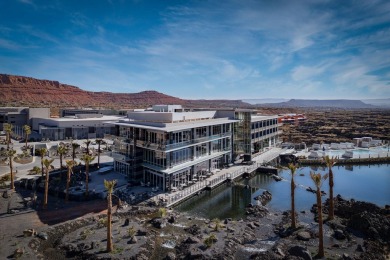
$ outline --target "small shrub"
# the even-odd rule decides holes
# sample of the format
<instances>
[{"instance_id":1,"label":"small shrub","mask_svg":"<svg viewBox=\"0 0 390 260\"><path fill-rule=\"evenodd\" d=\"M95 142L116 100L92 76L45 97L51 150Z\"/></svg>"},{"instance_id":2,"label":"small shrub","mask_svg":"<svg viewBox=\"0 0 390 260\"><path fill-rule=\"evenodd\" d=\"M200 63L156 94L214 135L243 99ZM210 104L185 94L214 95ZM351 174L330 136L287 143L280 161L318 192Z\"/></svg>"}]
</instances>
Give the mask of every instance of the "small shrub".
<instances>
[{"instance_id":1,"label":"small shrub","mask_svg":"<svg viewBox=\"0 0 390 260\"><path fill-rule=\"evenodd\" d=\"M204 245L208 248L210 248L216 241L217 243L217 239L215 235L216 234L212 234L204 240Z\"/></svg>"},{"instance_id":2,"label":"small shrub","mask_svg":"<svg viewBox=\"0 0 390 260\"><path fill-rule=\"evenodd\" d=\"M84 240L90 235L94 233L91 229L86 229L80 232L80 239Z\"/></svg>"},{"instance_id":3,"label":"small shrub","mask_svg":"<svg viewBox=\"0 0 390 260\"><path fill-rule=\"evenodd\" d=\"M161 218L165 217L167 213L167 212L166 208L159 208L158 212L158 216Z\"/></svg>"},{"instance_id":4,"label":"small shrub","mask_svg":"<svg viewBox=\"0 0 390 260\"><path fill-rule=\"evenodd\" d=\"M105 218L100 218L98 221L98 228L107 227L107 221L108 223L107 217L103 217Z\"/></svg>"},{"instance_id":5,"label":"small shrub","mask_svg":"<svg viewBox=\"0 0 390 260\"><path fill-rule=\"evenodd\" d=\"M5 175L0 178L0 181L4 182L5 181L10 181L11 180L11 176L10 173L9 173Z\"/></svg>"},{"instance_id":6,"label":"small shrub","mask_svg":"<svg viewBox=\"0 0 390 260\"><path fill-rule=\"evenodd\" d=\"M135 228L132 226L128 228L127 232L129 237L131 237L131 238L135 236L136 232Z\"/></svg>"},{"instance_id":7,"label":"small shrub","mask_svg":"<svg viewBox=\"0 0 390 260\"><path fill-rule=\"evenodd\" d=\"M110 253L113 254L117 254L123 252L124 248L120 247L118 247L114 246L114 248L112 252Z\"/></svg>"},{"instance_id":8,"label":"small shrub","mask_svg":"<svg viewBox=\"0 0 390 260\"><path fill-rule=\"evenodd\" d=\"M219 231L219 230L222 226L221 220L217 218L216 218L212 220L215 226L214 229L215 231Z\"/></svg>"}]
</instances>

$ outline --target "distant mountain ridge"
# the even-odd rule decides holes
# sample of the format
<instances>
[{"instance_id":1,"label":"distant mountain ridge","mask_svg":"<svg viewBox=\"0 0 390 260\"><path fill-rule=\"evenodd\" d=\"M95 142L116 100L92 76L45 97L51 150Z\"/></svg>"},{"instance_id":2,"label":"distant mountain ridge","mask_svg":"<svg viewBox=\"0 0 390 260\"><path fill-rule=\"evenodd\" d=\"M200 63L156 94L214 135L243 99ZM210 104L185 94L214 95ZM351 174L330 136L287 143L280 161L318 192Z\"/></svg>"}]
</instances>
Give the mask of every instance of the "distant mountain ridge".
<instances>
[{"instance_id":1,"label":"distant mountain ridge","mask_svg":"<svg viewBox=\"0 0 390 260\"><path fill-rule=\"evenodd\" d=\"M176 104L188 107L221 108L260 108L264 107L275 108L307 108L311 107L350 108L377 108L377 105L390 107L390 99L379 99L365 100L367 103L357 100L316 100L294 99L286 101L286 99L255 99L233 100L218 99L210 100L186 100L171 96L152 90L135 93L123 93L101 92L86 91L74 86L61 83L57 81L36 79L31 77L18 76L14 75L0 74L0 106L19 106L64 108L65 107L82 107L105 108L119 109L144 108L159 104Z\"/></svg>"},{"instance_id":2,"label":"distant mountain ridge","mask_svg":"<svg viewBox=\"0 0 390 260\"><path fill-rule=\"evenodd\" d=\"M292 99L286 102L276 103L261 104L257 104L260 106L267 107L284 107L286 108L291 107L310 108L308 107L317 108L369 108L373 108L377 107L372 105L364 103L360 100L349 100L345 99L333 100L319 100L299 99Z\"/></svg>"},{"instance_id":3,"label":"distant mountain ridge","mask_svg":"<svg viewBox=\"0 0 390 260\"><path fill-rule=\"evenodd\" d=\"M278 98L266 98L262 99L243 99L242 101L253 105L260 104L264 104L279 103L288 101L290 99Z\"/></svg>"},{"instance_id":4,"label":"distant mountain ridge","mask_svg":"<svg viewBox=\"0 0 390 260\"><path fill-rule=\"evenodd\" d=\"M363 99L362 101L367 104L378 106L385 107L390 107L390 98L386 98L388 99Z\"/></svg>"}]
</instances>

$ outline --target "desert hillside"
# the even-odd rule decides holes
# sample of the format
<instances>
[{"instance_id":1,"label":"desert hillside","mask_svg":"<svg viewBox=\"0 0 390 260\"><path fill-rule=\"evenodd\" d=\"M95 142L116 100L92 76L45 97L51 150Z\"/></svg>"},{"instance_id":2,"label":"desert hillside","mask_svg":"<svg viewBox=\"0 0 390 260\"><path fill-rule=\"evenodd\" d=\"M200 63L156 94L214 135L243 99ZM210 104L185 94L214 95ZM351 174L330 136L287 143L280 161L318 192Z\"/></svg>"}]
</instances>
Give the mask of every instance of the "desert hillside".
<instances>
[{"instance_id":1,"label":"desert hillside","mask_svg":"<svg viewBox=\"0 0 390 260\"><path fill-rule=\"evenodd\" d=\"M155 91L145 91L137 93L124 93L96 92L86 91L74 86L63 84L57 81L45 80L37 79L29 77L0 74L0 106L11 106L52 107L53 109L63 107L94 107L119 109L120 108L143 108L157 104L179 104L188 107L249 107L252 106L239 100L186 100L171 96Z\"/></svg>"},{"instance_id":2,"label":"desert hillside","mask_svg":"<svg viewBox=\"0 0 390 260\"><path fill-rule=\"evenodd\" d=\"M94 107L117 108L131 108L144 107L156 104L184 104L184 100L154 91L145 91L138 93L124 93L96 92L86 91L74 86L63 84L57 81L43 80L28 77L0 74L0 106L30 106L35 107L39 106L60 107Z\"/></svg>"}]
</instances>

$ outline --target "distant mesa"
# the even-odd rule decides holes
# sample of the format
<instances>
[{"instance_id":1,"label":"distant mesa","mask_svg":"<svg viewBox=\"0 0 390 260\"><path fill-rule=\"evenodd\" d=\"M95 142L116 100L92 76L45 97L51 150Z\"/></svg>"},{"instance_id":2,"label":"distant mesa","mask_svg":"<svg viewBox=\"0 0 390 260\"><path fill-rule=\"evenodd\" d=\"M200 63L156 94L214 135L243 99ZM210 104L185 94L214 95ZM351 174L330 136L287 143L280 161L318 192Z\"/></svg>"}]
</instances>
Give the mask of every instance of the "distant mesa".
<instances>
[{"instance_id":1,"label":"distant mesa","mask_svg":"<svg viewBox=\"0 0 390 260\"><path fill-rule=\"evenodd\" d=\"M258 104L258 106L266 107L297 108L325 108L376 108L376 106L362 102L361 100L349 100L345 99L333 100L317 100L297 99L292 99L286 102L276 103L270 103Z\"/></svg>"}]
</instances>

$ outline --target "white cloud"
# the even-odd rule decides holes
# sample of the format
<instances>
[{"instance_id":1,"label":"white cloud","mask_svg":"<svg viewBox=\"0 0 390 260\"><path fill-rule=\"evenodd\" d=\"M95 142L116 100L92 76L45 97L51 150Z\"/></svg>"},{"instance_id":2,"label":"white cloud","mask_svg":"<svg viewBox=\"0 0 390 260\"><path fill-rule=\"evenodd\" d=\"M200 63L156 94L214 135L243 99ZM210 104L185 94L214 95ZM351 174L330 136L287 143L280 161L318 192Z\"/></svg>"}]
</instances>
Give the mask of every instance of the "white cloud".
<instances>
[{"instance_id":1,"label":"white cloud","mask_svg":"<svg viewBox=\"0 0 390 260\"><path fill-rule=\"evenodd\" d=\"M315 77L318 75L322 74L325 68L323 67L313 67L301 66L300 66L293 68L291 77L296 81L300 81L310 79Z\"/></svg>"}]
</instances>

